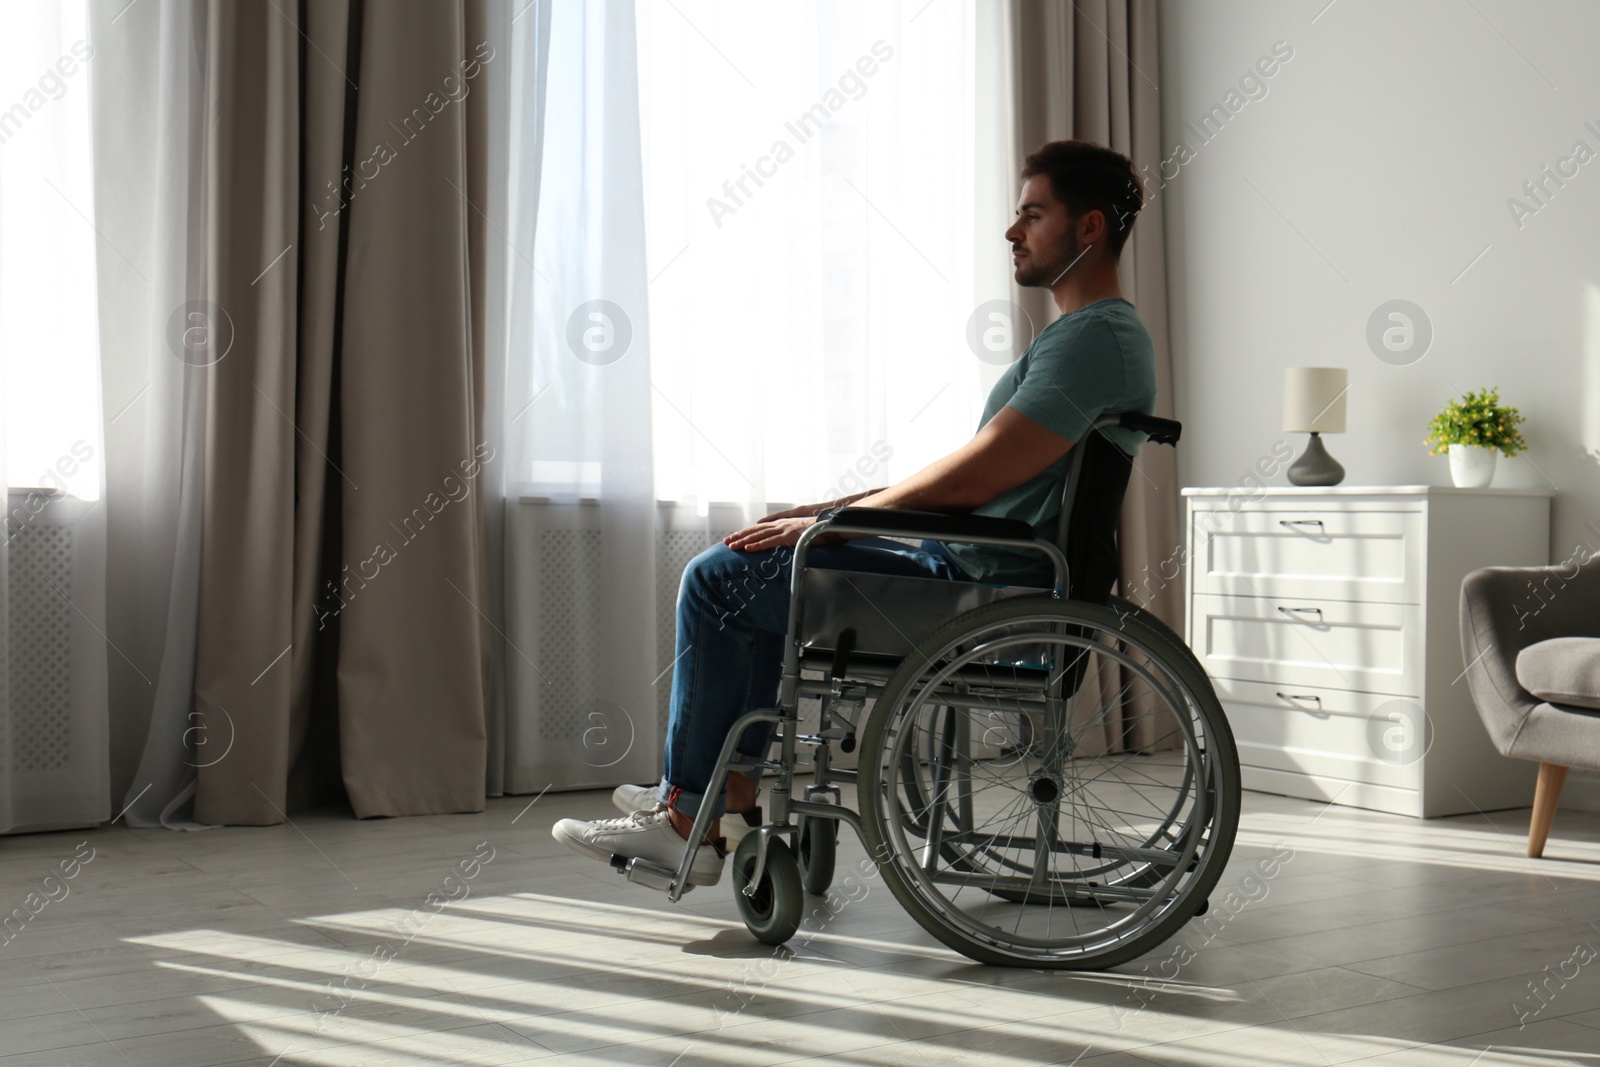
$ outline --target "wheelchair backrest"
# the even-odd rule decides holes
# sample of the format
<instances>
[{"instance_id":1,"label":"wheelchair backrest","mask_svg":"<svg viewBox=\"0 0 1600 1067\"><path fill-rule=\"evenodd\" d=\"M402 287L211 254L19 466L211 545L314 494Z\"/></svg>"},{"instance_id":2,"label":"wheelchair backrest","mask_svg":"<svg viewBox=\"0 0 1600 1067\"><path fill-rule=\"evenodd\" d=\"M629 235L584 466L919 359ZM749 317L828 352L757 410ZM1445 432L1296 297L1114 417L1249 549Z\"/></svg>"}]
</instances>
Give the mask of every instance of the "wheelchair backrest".
<instances>
[{"instance_id":1,"label":"wheelchair backrest","mask_svg":"<svg viewBox=\"0 0 1600 1067\"><path fill-rule=\"evenodd\" d=\"M1073 454L1063 486L1054 542L1065 553L1069 568L1070 597L1105 605L1121 572L1117 538L1122 503L1134 461L1117 445L1094 428L1072 450Z\"/></svg>"}]
</instances>

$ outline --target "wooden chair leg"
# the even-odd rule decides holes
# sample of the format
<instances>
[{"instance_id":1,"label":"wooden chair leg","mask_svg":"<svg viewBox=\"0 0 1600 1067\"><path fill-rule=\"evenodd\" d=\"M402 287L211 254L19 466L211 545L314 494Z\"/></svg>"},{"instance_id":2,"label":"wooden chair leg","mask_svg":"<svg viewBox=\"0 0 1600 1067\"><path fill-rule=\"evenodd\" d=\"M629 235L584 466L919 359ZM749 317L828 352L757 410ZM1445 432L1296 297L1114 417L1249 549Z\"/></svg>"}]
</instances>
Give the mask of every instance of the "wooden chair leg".
<instances>
[{"instance_id":1,"label":"wooden chair leg","mask_svg":"<svg viewBox=\"0 0 1600 1067\"><path fill-rule=\"evenodd\" d=\"M1568 767L1542 762L1539 768L1530 827L1527 856L1534 858L1541 858L1568 772Z\"/></svg>"}]
</instances>

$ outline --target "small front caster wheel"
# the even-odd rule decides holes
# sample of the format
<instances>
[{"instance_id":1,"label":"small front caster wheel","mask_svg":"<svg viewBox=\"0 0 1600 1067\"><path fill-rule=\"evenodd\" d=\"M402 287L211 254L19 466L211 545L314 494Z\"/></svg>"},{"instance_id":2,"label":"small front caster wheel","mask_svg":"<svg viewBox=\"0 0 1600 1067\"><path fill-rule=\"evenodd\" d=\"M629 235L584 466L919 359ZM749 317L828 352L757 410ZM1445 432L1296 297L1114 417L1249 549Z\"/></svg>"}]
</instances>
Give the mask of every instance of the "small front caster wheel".
<instances>
[{"instance_id":1,"label":"small front caster wheel","mask_svg":"<svg viewBox=\"0 0 1600 1067\"><path fill-rule=\"evenodd\" d=\"M745 892L755 868L760 833L751 833L741 841L734 855L732 884L741 917L754 937L766 944L779 945L788 941L799 927L804 907L804 896L800 872L793 854L782 837L771 836L768 842L765 865L760 882L749 896Z\"/></svg>"},{"instance_id":2,"label":"small front caster wheel","mask_svg":"<svg viewBox=\"0 0 1600 1067\"><path fill-rule=\"evenodd\" d=\"M813 895L826 895L834 878L839 827L838 820L803 816L799 822L797 859L804 891Z\"/></svg>"}]
</instances>

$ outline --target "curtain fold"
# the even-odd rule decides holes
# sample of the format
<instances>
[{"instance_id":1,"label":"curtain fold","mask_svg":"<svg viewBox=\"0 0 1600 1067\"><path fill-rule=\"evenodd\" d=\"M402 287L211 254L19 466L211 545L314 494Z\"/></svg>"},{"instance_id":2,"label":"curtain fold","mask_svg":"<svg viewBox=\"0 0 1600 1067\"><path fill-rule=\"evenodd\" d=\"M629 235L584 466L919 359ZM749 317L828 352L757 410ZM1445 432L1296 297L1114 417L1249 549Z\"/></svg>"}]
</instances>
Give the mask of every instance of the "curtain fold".
<instances>
[{"instance_id":1,"label":"curtain fold","mask_svg":"<svg viewBox=\"0 0 1600 1067\"><path fill-rule=\"evenodd\" d=\"M209 14L206 44L207 77L203 239L207 252L201 290L225 318L232 345L214 362L197 370L206 392L198 618L194 688L196 720L207 736L231 735L234 746L224 759L198 767L195 816L205 823L262 824L281 820L291 754L290 665L277 657L291 644L296 430L287 416L296 410L296 299L299 257L262 269L297 239L299 147L297 136L299 92L297 28L269 7L217 4Z\"/></svg>"},{"instance_id":2,"label":"curtain fold","mask_svg":"<svg viewBox=\"0 0 1600 1067\"><path fill-rule=\"evenodd\" d=\"M292 451L296 498L292 529L294 566L289 593L292 606L291 652L274 669L282 668L290 703L286 741L288 751L301 754L291 765L285 788L285 809L305 808L341 793L337 676L339 641L337 593L343 553L342 508L344 476L336 466L341 426L338 418L340 330L349 215L337 209L344 196L329 196L328 175L342 184L344 166L355 159L353 82L360 77L360 9L337 3L307 5L305 34L327 57L325 62L305 45L297 46L301 96L294 103L301 129L299 165L291 181L306 184L306 218L294 226L297 247L285 256L286 280L298 274L295 379L285 412L293 414L297 438ZM259 395L251 398L264 409Z\"/></svg>"},{"instance_id":3,"label":"curtain fold","mask_svg":"<svg viewBox=\"0 0 1600 1067\"><path fill-rule=\"evenodd\" d=\"M413 1L363 4L361 62L354 145L356 158L378 160L380 169L348 199L348 243L341 304L340 401L344 559L376 575L346 601L339 618L339 731L344 783L358 815L482 810L488 677L479 570L485 550L475 491L483 465L494 461L476 401L484 354L473 348L473 286L467 175L468 94L494 48L466 38L468 2Z\"/></svg>"},{"instance_id":4,"label":"curtain fold","mask_svg":"<svg viewBox=\"0 0 1600 1067\"><path fill-rule=\"evenodd\" d=\"M194 5L187 29L167 25L180 5L145 5L103 25L109 38L155 33L183 39L201 76L184 86L159 69L143 84L200 120L201 137L153 148L159 167L187 150L199 167L187 202L105 198L124 229L132 212L161 208L157 220L196 235L172 276L204 317L210 347L186 359L156 345L107 353L108 379L142 365L188 401L176 422L186 447L129 451L185 487L178 514L198 512L199 542L178 538L174 558L199 576L192 602L182 584L169 589L169 642L178 648L194 633L192 679L182 663L162 664L161 684L193 692L192 708L172 700L153 714L144 758L127 791L141 820L180 823L188 789L198 823L267 824L344 794L358 817L481 810L484 799L492 624L482 472L496 461L484 424L484 230L472 220L471 190L483 188L483 101L472 98L494 53L481 0L337 3ZM113 165L131 151L107 124L100 146ZM163 293L143 293L147 320L162 319ZM108 117L138 109L137 102L108 101ZM128 499L118 495L112 514L128 522ZM121 562L130 571L145 561L136 551Z\"/></svg>"},{"instance_id":5,"label":"curtain fold","mask_svg":"<svg viewBox=\"0 0 1600 1067\"><path fill-rule=\"evenodd\" d=\"M1047 141L1072 138L1098 142L1128 156L1140 171L1161 161L1157 10L1155 0L1079 0L1069 6L1043 0L1007 0L1011 95L1008 162L1014 180L1026 155ZM1180 497L1174 448L1147 444L1136 459L1123 502L1118 535L1121 558L1120 594L1146 608L1181 633L1183 621ZM1121 285L1151 334L1156 354L1158 397L1155 414L1170 418L1174 410L1172 363L1168 317L1163 199L1146 187L1146 202L1121 257ZM1121 738L1106 738L1110 744L1149 748L1161 742L1137 707L1126 713ZM1047 291L1016 289L1014 298L1041 329L1058 315Z\"/></svg>"},{"instance_id":6,"label":"curtain fold","mask_svg":"<svg viewBox=\"0 0 1600 1067\"><path fill-rule=\"evenodd\" d=\"M484 373L486 435L500 459L483 473L483 499L488 555L486 603L495 640L492 648L486 791L493 797L515 790L517 757L514 743L522 717L511 692L523 678L524 650L507 639L510 544L507 527L514 510L508 506L508 494L515 493L514 455L508 441L529 407L509 408L508 397L535 398L530 361L513 357L513 339L527 310L520 305L512 279L513 267L530 263L526 251L534 247L542 153L551 14L551 0L532 0L514 13L503 2L489 5L487 33L501 54L486 72L480 100L483 125L497 135L485 137L482 198L474 187L475 217L494 235L484 244L484 346L489 354Z\"/></svg>"},{"instance_id":7,"label":"curtain fold","mask_svg":"<svg viewBox=\"0 0 1600 1067\"><path fill-rule=\"evenodd\" d=\"M197 619L201 499L206 393L196 369L223 345L213 310L200 299L206 251L202 233L206 21L210 8L191 4L140 5L124 12L118 0L91 0L90 34L96 45L92 106L96 225L105 243L97 260L100 356L104 413L107 637L117 653L108 658L113 809L126 808L130 826L195 826L190 808L198 764L229 745L223 730L213 740L195 728L192 695Z\"/></svg>"}]
</instances>

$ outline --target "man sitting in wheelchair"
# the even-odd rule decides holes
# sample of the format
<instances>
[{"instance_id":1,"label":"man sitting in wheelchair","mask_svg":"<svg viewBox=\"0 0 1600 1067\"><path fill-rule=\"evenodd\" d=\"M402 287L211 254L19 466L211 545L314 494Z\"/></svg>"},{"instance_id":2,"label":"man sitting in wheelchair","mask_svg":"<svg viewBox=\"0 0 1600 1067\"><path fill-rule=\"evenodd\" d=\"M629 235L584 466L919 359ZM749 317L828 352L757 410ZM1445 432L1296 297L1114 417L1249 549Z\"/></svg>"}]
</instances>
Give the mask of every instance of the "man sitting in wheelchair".
<instances>
[{"instance_id":1,"label":"man sitting in wheelchair","mask_svg":"<svg viewBox=\"0 0 1600 1067\"><path fill-rule=\"evenodd\" d=\"M756 805L759 775L729 774L725 791L707 797L722 745L733 722L750 709L772 707L777 696L788 620L793 545L825 510L843 506L967 513L1023 520L1042 532L1054 527L1069 451L1106 412L1153 412L1157 393L1152 338L1119 286L1119 259L1144 201L1140 180L1129 158L1088 141L1055 141L1026 158L1015 222L1006 230L1018 285L1048 288L1061 313L997 382L987 400L976 434L962 447L891 487L771 514L696 556L683 573L677 606L676 668L672 682L664 777L658 785L618 787L612 798L625 817L591 821L564 819L553 826L553 837L576 851L610 862L617 856L677 868L697 812L710 803L714 820L688 874L688 886L715 884L721 877L726 849L761 821ZM1051 586L1048 560L1038 554L1001 546L923 541L918 548L883 537L827 535L809 549L806 566L959 581ZM748 728L737 747L743 763L757 764L766 750L771 723ZM1100 432L1132 456L1143 440L1139 432L1112 426Z\"/></svg>"}]
</instances>

